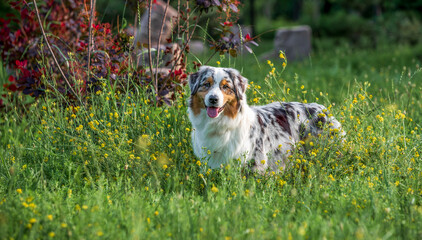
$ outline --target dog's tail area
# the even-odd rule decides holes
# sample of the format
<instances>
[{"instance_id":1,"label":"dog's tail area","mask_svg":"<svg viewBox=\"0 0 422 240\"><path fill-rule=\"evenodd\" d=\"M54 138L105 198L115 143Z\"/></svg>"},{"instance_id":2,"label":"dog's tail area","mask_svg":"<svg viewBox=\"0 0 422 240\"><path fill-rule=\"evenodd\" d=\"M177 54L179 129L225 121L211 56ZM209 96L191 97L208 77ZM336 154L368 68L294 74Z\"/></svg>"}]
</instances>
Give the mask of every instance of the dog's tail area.
<instances>
[{"instance_id":1,"label":"dog's tail area","mask_svg":"<svg viewBox=\"0 0 422 240\"><path fill-rule=\"evenodd\" d=\"M312 106L318 110L310 117L308 124L302 124L301 128L301 138L306 138L311 135L315 136L319 136L323 133L325 129L328 129L329 131L328 135L331 137L334 137L344 142L346 137L346 133L343 129L341 123L330 113L328 109L321 105L317 104L312 104Z\"/></svg>"}]
</instances>

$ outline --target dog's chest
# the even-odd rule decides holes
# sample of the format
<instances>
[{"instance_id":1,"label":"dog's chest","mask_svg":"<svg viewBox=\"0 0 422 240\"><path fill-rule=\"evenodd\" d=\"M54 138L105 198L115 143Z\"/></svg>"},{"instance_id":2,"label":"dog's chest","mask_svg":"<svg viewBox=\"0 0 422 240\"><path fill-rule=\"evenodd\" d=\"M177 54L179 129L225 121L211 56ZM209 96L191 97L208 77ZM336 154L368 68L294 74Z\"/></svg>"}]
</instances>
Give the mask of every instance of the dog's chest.
<instances>
[{"instance_id":1,"label":"dog's chest","mask_svg":"<svg viewBox=\"0 0 422 240\"><path fill-rule=\"evenodd\" d=\"M195 153L200 157L208 160L208 167L217 167L221 164L225 164L229 159L246 158L245 153L247 153L251 147L251 144L248 138L250 131L251 125L244 121L234 122L231 120L227 122L223 121L208 122L203 120L210 120L208 119L196 119L190 118L193 124L194 130L192 133L192 139Z\"/></svg>"},{"instance_id":2,"label":"dog's chest","mask_svg":"<svg viewBox=\"0 0 422 240\"><path fill-rule=\"evenodd\" d=\"M198 140L202 142L203 146L204 146L213 153L217 154L221 154L225 155L225 152L231 152L235 153L244 145L248 142L247 136L250 131L250 127L241 125L233 129L222 126L218 127L210 127L203 129L196 129L198 136Z\"/></svg>"}]
</instances>

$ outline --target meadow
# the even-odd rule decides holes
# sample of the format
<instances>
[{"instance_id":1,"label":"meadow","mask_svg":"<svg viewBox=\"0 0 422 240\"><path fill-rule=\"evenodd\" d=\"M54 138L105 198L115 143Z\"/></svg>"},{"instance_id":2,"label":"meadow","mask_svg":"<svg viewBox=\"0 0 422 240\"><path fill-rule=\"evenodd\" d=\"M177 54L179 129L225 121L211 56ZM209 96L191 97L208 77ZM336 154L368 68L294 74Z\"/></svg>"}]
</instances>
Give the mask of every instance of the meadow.
<instances>
[{"instance_id":1,"label":"meadow","mask_svg":"<svg viewBox=\"0 0 422 240\"><path fill-rule=\"evenodd\" d=\"M306 152L296 151L289 157L290 167L279 173L270 172L263 176L243 177L237 159L221 169L209 170L203 160L195 157L192 150L190 136L192 130L187 114L188 87L179 95L173 106L156 107L149 99L147 90L128 80L134 91L121 92L106 79L102 81L103 88L90 96L90 103L83 105L61 105L53 98L38 99L32 103L2 112L0 120L0 239L273 239L422 239L422 140L421 135L422 109L422 46L386 46L375 49L361 49L348 45L334 46L328 41L317 41L313 55L303 62L289 63L283 68L281 59L258 62L254 56L246 55L234 58L216 56L208 63L215 66L236 67L249 81L248 104L263 104L274 101L318 102L327 106L335 117L340 120L347 134L344 145L327 137L300 144L310 146ZM263 43L260 51L268 50L269 44ZM208 59L206 55L197 57L202 60Z\"/></svg>"}]
</instances>

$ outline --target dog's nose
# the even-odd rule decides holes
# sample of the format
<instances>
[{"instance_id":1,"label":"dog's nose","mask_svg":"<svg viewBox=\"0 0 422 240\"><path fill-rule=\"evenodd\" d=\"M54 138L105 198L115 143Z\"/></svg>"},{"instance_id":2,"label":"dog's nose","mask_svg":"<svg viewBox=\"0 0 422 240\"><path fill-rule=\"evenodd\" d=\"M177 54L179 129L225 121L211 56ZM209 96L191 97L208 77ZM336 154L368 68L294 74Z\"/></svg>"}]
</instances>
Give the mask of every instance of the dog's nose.
<instances>
[{"instance_id":1,"label":"dog's nose","mask_svg":"<svg viewBox=\"0 0 422 240\"><path fill-rule=\"evenodd\" d=\"M214 104L218 103L218 97L215 95L211 95L209 98L209 103Z\"/></svg>"}]
</instances>

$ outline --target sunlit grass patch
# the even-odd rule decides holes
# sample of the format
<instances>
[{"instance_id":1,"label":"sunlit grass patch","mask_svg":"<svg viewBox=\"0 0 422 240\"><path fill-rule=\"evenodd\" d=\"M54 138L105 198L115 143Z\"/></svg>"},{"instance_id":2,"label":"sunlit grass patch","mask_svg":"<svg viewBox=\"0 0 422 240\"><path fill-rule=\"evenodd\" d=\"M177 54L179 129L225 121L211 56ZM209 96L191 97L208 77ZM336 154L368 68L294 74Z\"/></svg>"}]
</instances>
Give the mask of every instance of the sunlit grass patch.
<instances>
[{"instance_id":1,"label":"sunlit grass patch","mask_svg":"<svg viewBox=\"0 0 422 240\"><path fill-rule=\"evenodd\" d=\"M289 159L288 167L281 172L245 176L236 159L219 169L212 170L192 153L190 136L192 129L186 113L188 90L179 95L173 106L158 107L148 98L144 87L131 92L121 92L106 84L103 90L93 93L85 104L76 105L58 104L55 98L41 99L22 110L8 111L1 120L0 211L0 235L12 238L108 238L113 239L146 238L274 239L278 237L297 239L322 238L332 239L343 238L416 238L421 234L422 212L421 132L420 115L412 106L420 106L420 100L410 86L420 87L417 76L407 78L411 85L401 86L391 93L378 87L388 69L372 72L374 80L360 76L350 83L350 89L341 93L338 86L350 81L337 82L334 89L321 87L329 83L309 77L308 71L315 71L319 77L327 77L323 72L345 72L342 78L353 79L355 73L348 72L346 65L330 66L331 60L318 55L324 62L311 68L299 68L309 63L290 63L283 72L283 59L262 63L262 69L253 74L242 74L249 78L248 103L252 105L280 101L318 102L325 105L341 123L346 134L344 139L329 133L299 143ZM289 73L290 68L298 70L296 76ZM224 60L220 65L229 66Z\"/></svg>"}]
</instances>

